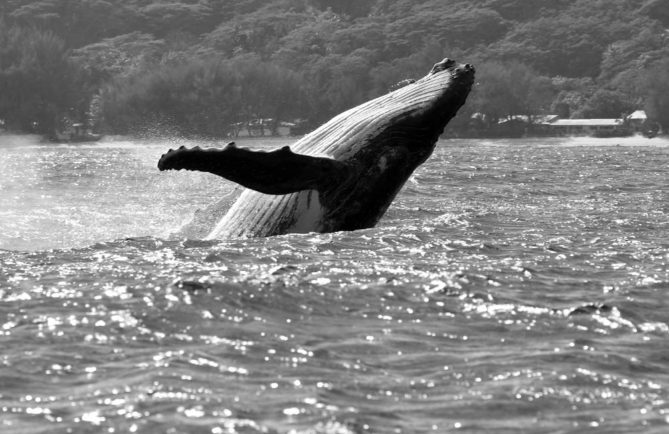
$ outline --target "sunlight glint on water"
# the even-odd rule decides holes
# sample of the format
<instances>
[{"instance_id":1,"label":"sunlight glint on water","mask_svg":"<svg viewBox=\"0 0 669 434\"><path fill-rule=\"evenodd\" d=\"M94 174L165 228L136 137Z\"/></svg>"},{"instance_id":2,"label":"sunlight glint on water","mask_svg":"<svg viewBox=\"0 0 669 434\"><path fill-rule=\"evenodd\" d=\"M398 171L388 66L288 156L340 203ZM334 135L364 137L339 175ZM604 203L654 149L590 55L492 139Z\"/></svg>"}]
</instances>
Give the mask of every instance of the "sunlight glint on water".
<instances>
[{"instance_id":1,"label":"sunlight glint on water","mask_svg":"<svg viewBox=\"0 0 669 434\"><path fill-rule=\"evenodd\" d=\"M301 433L554 432L661 433L669 429L669 332L667 292L669 288L669 188L666 175L669 153L668 140L643 138L498 141L443 141L426 164L412 177L377 228L353 232L295 235L249 240L201 241L178 232L195 214L223 197L221 204L199 213L199 221L214 209L223 211L236 197L236 187L212 175L187 172L159 173L154 164L165 149L189 143L112 141L80 145L48 145L0 138L0 298L0 432L176 432ZM249 142L241 146L279 147L287 141Z\"/></svg>"}]
</instances>

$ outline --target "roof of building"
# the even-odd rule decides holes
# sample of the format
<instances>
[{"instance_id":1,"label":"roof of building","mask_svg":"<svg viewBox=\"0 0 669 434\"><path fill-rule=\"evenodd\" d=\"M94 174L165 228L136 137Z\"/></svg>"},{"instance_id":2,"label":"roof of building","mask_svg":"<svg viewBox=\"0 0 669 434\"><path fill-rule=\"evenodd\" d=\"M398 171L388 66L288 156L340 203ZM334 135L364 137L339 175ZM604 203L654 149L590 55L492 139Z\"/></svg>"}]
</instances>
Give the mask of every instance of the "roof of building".
<instances>
[{"instance_id":1,"label":"roof of building","mask_svg":"<svg viewBox=\"0 0 669 434\"><path fill-rule=\"evenodd\" d=\"M560 117L557 115L538 115L531 117L524 115L511 115L498 121L499 124L503 124L508 122L521 121L527 123L531 122L535 124L548 123L552 122Z\"/></svg>"},{"instance_id":2,"label":"roof of building","mask_svg":"<svg viewBox=\"0 0 669 434\"><path fill-rule=\"evenodd\" d=\"M627 117L627 119L634 120L646 120L647 118L646 112L643 110L636 110Z\"/></svg>"},{"instance_id":3,"label":"roof of building","mask_svg":"<svg viewBox=\"0 0 669 434\"><path fill-rule=\"evenodd\" d=\"M617 126L622 124L622 120L618 119L559 119L550 123L549 125L558 126L562 126L566 127L571 126Z\"/></svg>"},{"instance_id":4,"label":"roof of building","mask_svg":"<svg viewBox=\"0 0 669 434\"><path fill-rule=\"evenodd\" d=\"M553 114L547 114L549 115L544 115L535 117L536 122L539 123L552 123L560 119L559 115Z\"/></svg>"}]
</instances>

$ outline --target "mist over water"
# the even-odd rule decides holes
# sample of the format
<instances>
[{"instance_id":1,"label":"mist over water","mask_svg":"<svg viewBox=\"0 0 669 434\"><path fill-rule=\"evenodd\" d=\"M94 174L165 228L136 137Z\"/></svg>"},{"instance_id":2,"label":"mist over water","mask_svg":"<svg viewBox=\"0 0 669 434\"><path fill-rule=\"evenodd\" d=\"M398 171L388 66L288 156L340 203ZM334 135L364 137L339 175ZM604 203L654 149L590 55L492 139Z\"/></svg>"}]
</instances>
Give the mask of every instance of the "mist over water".
<instances>
[{"instance_id":1,"label":"mist over water","mask_svg":"<svg viewBox=\"0 0 669 434\"><path fill-rule=\"evenodd\" d=\"M636 137L616 139L449 140L440 142L433 156L413 175L377 228L353 232L290 235L248 240L201 241L192 236L209 213L224 211L237 195L236 186L213 175L190 172L158 172L155 166L162 152L189 142L111 140L93 144L57 145L0 138L0 432L369 433L487 432L580 433L665 433L669 427L669 301L669 182L669 140ZM291 143L284 140L240 142L241 146L272 148Z\"/></svg>"}]
</instances>

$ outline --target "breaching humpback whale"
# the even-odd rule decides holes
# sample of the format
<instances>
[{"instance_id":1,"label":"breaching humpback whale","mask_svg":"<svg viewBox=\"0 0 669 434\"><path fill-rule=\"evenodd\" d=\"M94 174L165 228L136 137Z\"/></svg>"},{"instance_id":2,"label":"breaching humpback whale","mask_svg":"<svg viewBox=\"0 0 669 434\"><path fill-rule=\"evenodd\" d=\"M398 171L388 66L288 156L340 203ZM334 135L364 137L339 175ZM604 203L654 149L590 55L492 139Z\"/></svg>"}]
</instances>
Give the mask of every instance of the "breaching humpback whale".
<instances>
[{"instance_id":1,"label":"breaching humpback whale","mask_svg":"<svg viewBox=\"0 0 669 434\"><path fill-rule=\"evenodd\" d=\"M271 152L254 151L236 147L232 142L224 148L199 148L170 150L159 159L159 170L182 169L210 172L242 185L246 189L206 238L259 237L290 233L346 231L372 227L377 223L412 172L429 157L446 125L464 103L474 81L474 68L468 64L458 64L448 58L435 65L425 77L387 94L362 104L338 115L294 144Z\"/></svg>"}]
</instances>

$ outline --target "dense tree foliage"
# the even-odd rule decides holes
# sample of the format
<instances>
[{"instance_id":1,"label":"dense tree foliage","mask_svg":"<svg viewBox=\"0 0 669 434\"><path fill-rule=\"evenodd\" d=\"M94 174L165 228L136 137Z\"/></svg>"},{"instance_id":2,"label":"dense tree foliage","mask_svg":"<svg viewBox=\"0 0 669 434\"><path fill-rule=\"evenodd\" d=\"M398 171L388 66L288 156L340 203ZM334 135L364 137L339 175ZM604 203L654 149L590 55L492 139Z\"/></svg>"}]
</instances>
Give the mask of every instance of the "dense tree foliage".
<instances>
[{"instance_id":1,"label":"dense tree foliage","mask_svg":"<svg viewBox=\"0 0 669 434\"><path fill-rule=\"evenodd\" d=\"M9 27L0 19L0 116L7 128L22 131L28 131L51 135L57 127L61 115L65 113L74 114L77 110L80 96L76 90L77 71L66 53L64 42L50 32L18 27Z\"/></svg>"},{"instance_id":2,"label":"dense tree foliage","mask_svg":"<svg viewBox=\"0 0 669 434\"><path fill-rule=\"evenodd\" d=\"M298 115L302 92L300 82L295 73L279 66L263 62L256 55L249 55L226 62L215 60L200 60L174 65L162 65L148 74L140 69L128 76L115 79L102 93L100 113L107 129L125 134L150 130L157 126L170 133L194 136L222 137L232 134L237 124L256 119L272 118L275 123L272 127L276 128L278 122L292 119Z\"/></svg>"},{"instance_id":3,"label":"dense tree foliage","mask_svg":"<svg viewBox=\"0 0 669 434\"><path fill-rule=\"evenodd\" d=\"M491 120L496 121L516 115L522 115L531 117L545 110L552 99L553 86L550 80L541 76L524 64L491 62L481 64L478 79L480 83L474 94L472 103L477 110Z\"/></svg>"},{"instance_id":4,"label":"dense tree foliage","mask_svg":"<svg viewBox=\"0 0 669 434\"><path fill-rule=\"evenodd\" d=\"M467 117L478 110L488 121L522 115L530 118L547 113L576 116L617 117L642 107L667 129L667 88L669 65L669 5L663 0L301 0L3 0L0 4L0 117L6 128L52 134L64 118L81 121L91 117L106 132L136 134L153 125L167 125L178 134L217 136L228 134L233 125L267 117L274 121L301 119L315 124L366 99L382 94L402 79L419 77L444 55L477 64L477 85L464 112L452 125L467 130Z\"/></svg>"},{"instance_id":5,"label":"dense tree foliage","mask_svg":"<svg viewBox=\"0 0 669 434\"><path fill-rule=\"evenodd\" d=\"M646 79L642 84L646 92L645 108L651 117L661 124L664 131L669 131L669 57L647 71Z\"/></svg>"}]
</instances>

